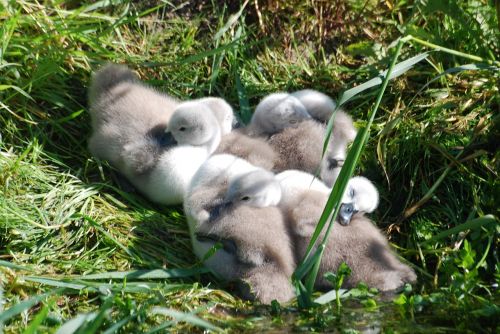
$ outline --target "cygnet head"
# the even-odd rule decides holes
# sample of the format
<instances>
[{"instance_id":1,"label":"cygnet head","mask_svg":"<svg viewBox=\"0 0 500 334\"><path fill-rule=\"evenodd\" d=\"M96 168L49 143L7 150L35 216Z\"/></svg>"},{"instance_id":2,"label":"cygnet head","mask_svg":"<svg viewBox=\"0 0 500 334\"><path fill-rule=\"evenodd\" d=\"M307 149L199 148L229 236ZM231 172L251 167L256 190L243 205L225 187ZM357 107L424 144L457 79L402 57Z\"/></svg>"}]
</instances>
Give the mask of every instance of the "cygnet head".
<instances>
[{"instance_id":1,"label":"cygnet head","mask_svg":"<svg viewBox=\"0 0 500 334\"><path fill-rule=\"evenodd\" d=\"M220 141L221 136L219 123L214 115L206 105L196 102L186 102L179 105L174 112L170 120L166 131L172 134L178 144L184 144L196 146L205 146L209 149L210 153L216 148Z\"/></svg>"},{"instance_id":2,"label":"cygnet head","mask_svg":"<svg viewBox=\"0 0 500 334\"><path fill-rule=\"evenodd\" d=\"M274 174L263 169L259 169L242 175L231 181L225 194L222 202L214 207L210 211L210 220L214 220L224 212L241 205L259 207L277 206L281 199L281 188L279 183Z\"/></svg>"},{"instance_id":3,"label":"cygnet head","mask_svg":"<svg viewBox=\"0 0 500 334\"><path fill-rule=\"evenodd\" d=\"M313 117L318 120L322 122L327 122L330 118L332 114L336 107L336 103L328 96L318 91L310 89L305 89L292 93L291 95L297 98L305 107L308 113Z\"/></svg>"},{"instance_id":4,"label":"cygnet head","mask_svg":"<svg viewBox=\"0 0 500 334\"><path fill-rule=\"evenodd\" d=\"M339 222L343 225L348 225L353 215L358 212L372 213L378 206L379 200L379 194L373 183L364 177L358 176L350 179L346 188L338 216Z\"/></svg>"},{"instance_id":5,"label":"cygnet head","mask_svg":"<svg viewBox=\"0 0 500 334\"><path fill-rule=\"evenodd\" d=\"M295 97L287 93L274 93L264 98L257 106L251 121L251 125L254 131L258 134L273 134L279 132L285 128L296 126L298 123L311 117L302 103Z\"/></svg>"}]
</instances>

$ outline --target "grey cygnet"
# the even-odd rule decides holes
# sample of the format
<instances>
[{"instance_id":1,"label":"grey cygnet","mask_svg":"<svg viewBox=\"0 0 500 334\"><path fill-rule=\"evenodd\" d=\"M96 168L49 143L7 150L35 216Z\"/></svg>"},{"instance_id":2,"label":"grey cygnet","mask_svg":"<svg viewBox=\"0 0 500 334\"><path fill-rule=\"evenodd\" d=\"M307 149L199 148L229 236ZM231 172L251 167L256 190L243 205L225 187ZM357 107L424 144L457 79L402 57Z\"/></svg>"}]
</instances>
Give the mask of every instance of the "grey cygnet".
<instances>
[{"instance_id":1,"label":"grey cygnet","mask_svg":"<svg viewBox=\"0 0 500 334\"><path fill-rule=\"evenodd\" d=\"M410 267L400 262L391 249L386 239L367 217L359 213L353 216L349 225L343 226L335 222L324 252L316 284L317 288L326 289L331 288L331 284L322 276L329 271L336 271L341 263L345 262L353 271L344 283L344 288L352 288L362 281L371 287L384 291L394 290L400 288L406 283L414 283L416 279L416 274ZM291 227L293 231L297 262L301 260L305 254L309 242L326 202L327 197L324 193L316 191L309 191L297 197L294 208L289 212Z\"/></svg>"},{"instance_id":2,"label":"grey cygnet","mask_svg":"<svg viewBox=\"0 0 500 334\"><path fill-rule=\"evenodd\" d=\"M294 269L295 264L290 242L283 216L276 206L281 196L279 183L274 180L273 174L261 169L250 168L240 159L226 155L212 156L200 169L200 174L194 177L191 191L186 196L185 207L191 229L193 245L198 256L217 241L221 241L225 247L205 262L207 266L223 277L229 280L241 280L246 283L244 291L244 298L256 299L263 303L269 303L274 299L284 302L294 297L293 289L289 280ZM212 181L205 177L212 174Z\"/></svg>"},{"instance_id":3,"label":"grey cygnet","mask_svg":"<svg viewBox=\"0 0 500 334\"><path fill-rule=\"evenodd\" d=\"M94 74L89 89L89 101L92 131L89 141L89 149L93 156L108 161L124 175L135 187L153 201L164 204L176 204L181 203L185 190L191 178L207 156L206 150L188 146L178 146L173 137L165 133L167 125L179 101L165 94L160 93L141 83L132 71L121 65L109 64Z\"/></svg>"}]
</instances>

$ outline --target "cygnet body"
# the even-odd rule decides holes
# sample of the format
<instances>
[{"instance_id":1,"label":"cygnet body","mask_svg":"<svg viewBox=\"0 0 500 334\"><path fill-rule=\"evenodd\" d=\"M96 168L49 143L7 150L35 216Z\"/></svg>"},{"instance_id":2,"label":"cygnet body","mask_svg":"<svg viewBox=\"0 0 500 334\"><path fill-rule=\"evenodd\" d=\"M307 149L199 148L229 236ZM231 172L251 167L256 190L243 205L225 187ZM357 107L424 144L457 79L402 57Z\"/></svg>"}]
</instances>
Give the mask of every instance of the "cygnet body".
<instances>
[{"instance_id":1,"label":"cygnet body","mask_svg":"<svg viewBox=\"0 0 500 334\"><path fill-rule=\"evenodd\" d=\"M289 279L294 269L294 259L284 219L280 211L276 206L281 197L281 190L278 182L274 180L274 175L262 169L253 167L241 159L227 155L216 155L208 159L194 178L184 204L190 227L194 251L202 259L207 250L211 248L216 241L221 241L225 246L206 261L204 264L226 279L231 280L241 280L247 284L244 297L258 300L264 303L270 303L274 298L282 302L293 298L294 294Z\"/></svg>"},{"instance_id":2,"label":"cygnet body","mask_svg":"<svg viewBox=\"0 0 500 334\"><path fill-rule=\"evenodd\" d=\"M270 170L274 169L274 167L278 160L278 155L272 147L263 138L247 136L245 132L238 129L235 129L230 133L222 137L222 139L215 153L222 153L231 154L246 160L255 166Z\"/></svg>"},{"instance_id":3,"label":"cygnet body","mask_svg":"<svg viewBox=\"0 0 500 334\"><path fill-rule=\"evenodd\" d=\"M124 66L111 64L104 67L93 76L89 91L89 100L92 130L92 134L89 140L89 149L93 156L108 161L124 175L135 187L153 201L164 204L176 204L181 203L185 190L191 178L207 156L206 149L186 146L177 146L175 140L164 131L179 101L142 84L131 70Z\"/></svg>"},{"instance_id":4,"label":"cygnet body","mask_svg":"<svg viewBox=\"0 0 500 334\"><path fill-rule=\"evenodd\" d=\"M381 291L386 291L398 289L406 283L413 283L417 280L414 271L408 266L399 261L391 249L386 239L367 217L359 213L352 217L349 225L343 226L335 222L327 243L320 266L316 283L317 287L323 289L331 288L331 284L322 276L327 272L336 271L341 263L345 262L352 270L351 274L342 285L347 288L355 287L361 281L365 282L368 286L377 288ZM297 197L295 206L289 213L290 221L293 232L297 262L303 258L312 235L328 198L324 193L316 191L309 191Z\"/></svg>"}]
</instances>

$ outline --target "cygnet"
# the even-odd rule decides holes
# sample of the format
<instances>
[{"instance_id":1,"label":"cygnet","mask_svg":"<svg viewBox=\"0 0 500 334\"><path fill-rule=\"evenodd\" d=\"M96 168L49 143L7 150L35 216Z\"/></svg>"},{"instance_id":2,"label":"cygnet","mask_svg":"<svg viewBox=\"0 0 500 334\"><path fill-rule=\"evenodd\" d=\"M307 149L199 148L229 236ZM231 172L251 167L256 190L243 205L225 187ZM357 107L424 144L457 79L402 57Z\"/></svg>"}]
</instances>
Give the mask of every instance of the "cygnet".
<instances>
[{"instance_id":1,"label":"cygnet","mask_svg":"<svg viewBox=\"0 0 500 334\"><path fill-rule=\"evenodd\" d=\"M185 208L190 224L193 244L196 254L202 258L205 254L199 251L206 251L217 241L221 241L225 246L204 262L207 266L223 277L229 280L241 280L245 282L244 297L258 300L264 303L269 303L274 299L284 302L294 297L293 289L289 280L294 269L294 258L284 219L280 210L276 207L281 197L281 189L273 174L259 168L239 174L246 167L242 160L228 155L216 155L207 160L193 180L193 192L189 191L186 197ZM214 178L207 178L211 173ZM199 199L203 199L200 207ZM227 168L221 168L226 163Z\"/></svg>"},{"instance_id":2,"label":"cygnet","mask_svg":"<svg viewBox=\"0 0 500 334\"><path fill-rule=\"evenodd\" d=\"M344 111L338 110L335 114L332 132L327 150L322 160L323 144L326 134L326 125L303 114L304 110L308 111L300 99L308 106L315 115L322 114L317 110L327 110L328 120L334 110L334 103L327 95L311 90L303 90L292 94L282 93L272 94L267 97L258 105L247 131L249 134L270 135L268 142L272 148L278 155L272 171L278 172L289 169L297 169L312 173L319 173L321 179L331 186L334 184L346 157L347 145L354 140L356 133L352 120ZM285 101L296 101L289 104ZM287 118L292 116L292 121Z\"/></svg>"},{"instance_id":3,"label":"cygnet","mask_svg":"<svg viewBox=\"0 0 500 334\"><path fill-rule=\"evenodd\" d=\"M178 146L173 137L164 131L179 101L167 95L161 93L141 83L132 71L125 66L111 64L104 67L93 75L89 91L89 101L92 131L89 141L89 149L94 157L107 161L121 172L134 186L152 201L163 204L180 204L186 188L192 176L207 157L206 149L189 146Z\"/></svg>"},{"instance_id":4,"label":"cygnet","mask_svg":"<svg viewBox=\"0 0 500 334\"><path fill-rule=\"evenodd\" d=\"M320 178L328 185L332 186L337 178L346 156L348 143L352 141L356 133L351 119L348 115L341 111L337 111L335 117L334 124L328 147L322 160L323 145L326 135L326 130L325 125L314 120L307 120L302 122L295 127L289 127L280 132L273 135L269 138L268 142L273 149L278 153L279 157L278 162L274 170L277 172L289 169L299 169L314 174L319 171Z\"/></svg>"},{"instance_id":5,"label":"cygnet","mask_svg":"<svg viewBox=\"0 0 500 334\"><path fill-rule=\"evenodd\" d=\"M326 272L336 271L341 263L345 262L352 270L351 274L342 285L346 288L352 288L362 281L371 287L384 291L394 290L400 288L406 283L415 283L416 275L410 267L400 262L391 249L386 239L367 217L360 213L353 216L349 225L343 226L335 222L327 243L320 266L316 286L323 289L331 288L331 284L323 277ZM316 191L307 191L296 198L295 206L289 213L292 232L294 240L297 262L303 258L314 230L323 210L327 197L324 193Z\"/></svg>"},{"instance_id":6,"label":"cygnet","mask_svg":"<svg viewBox=\"0 0 500 334\"><path fill-rule=\"evenodd\" d=\"M311 119L311 117L302 103L295 97L287 93L274 93L265 97L257 106L253 115L250 123L246 130L251 136L267 136L279 132L287 127L294 126L300 122L307 119Z\"/></svg>"}]
</instances>

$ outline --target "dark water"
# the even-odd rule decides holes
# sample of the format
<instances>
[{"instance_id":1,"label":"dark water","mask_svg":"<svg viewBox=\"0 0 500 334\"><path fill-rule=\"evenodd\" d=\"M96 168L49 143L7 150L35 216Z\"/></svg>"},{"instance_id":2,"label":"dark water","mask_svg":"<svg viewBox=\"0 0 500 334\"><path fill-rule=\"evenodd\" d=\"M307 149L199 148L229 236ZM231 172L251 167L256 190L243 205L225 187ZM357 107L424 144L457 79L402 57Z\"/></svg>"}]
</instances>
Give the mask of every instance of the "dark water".
<instances>
[{"instance_id":1,"label":"dark water","mask_svg":"<svg viewBox=\"0 0 500 334\"><path fill-rule=\"evenodd\" d=\"M244 332L267 333L312 332L341 333L364 333L368 334L381 333L496 333L500 328L500 317L494 314L486 317L473 316L459 309L454 305L441 303L408 307L408 305L397 305L393 300L395 296L388 296L376 295L372 301L367 300L361 301L349 300L343 302L339 311L334 303L303 311L293 308L284 308L278 311L270 307L256 307L252 313L229 312L240 318L249 325L234 330Z\"/></svg>"}]
</instances>

